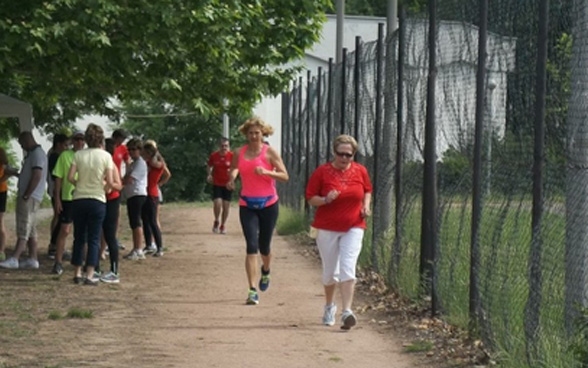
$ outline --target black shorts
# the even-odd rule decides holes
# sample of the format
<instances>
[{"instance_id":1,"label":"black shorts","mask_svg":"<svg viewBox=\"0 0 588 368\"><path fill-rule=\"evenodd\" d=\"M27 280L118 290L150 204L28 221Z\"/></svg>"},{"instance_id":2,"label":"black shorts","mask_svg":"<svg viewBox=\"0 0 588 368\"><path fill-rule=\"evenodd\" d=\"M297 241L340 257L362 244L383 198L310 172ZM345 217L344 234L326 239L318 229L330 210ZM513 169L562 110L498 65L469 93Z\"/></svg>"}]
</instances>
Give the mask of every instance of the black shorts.
<instances>
[{"instance_id":1,"label":"black shorts","mask_svg":"<svg viewBox=\"0 0 588 368\"><path fill-rule=\"evenodd\" d=\"M0 213L2 213L6 212L7 196L7 192L0 192Z\"/></svg>"},{"instance_id":2,"label":"black shorts","mask_svg":"<svg viewBox=\"0 0 588 368\"><path fill-rule=\"evenodd\" d=\"M212 199L214 200L218 198L222 198L222 200L227 201L231 201L232 197L232 191L223 186L218 186L214 185L213 187L212 194Z\"/></svg>"},{"instance_id":3,"label":"black shorts","mask_svg":"<svg viewBox=\"0 0 588 368\"><path fill-rule=\"evenodd\" d=\"M62 224L69 224L73 223L73 201L62 201L62 210L58 217L59 219L59 223Z\"/></svg>"}]
</instances>

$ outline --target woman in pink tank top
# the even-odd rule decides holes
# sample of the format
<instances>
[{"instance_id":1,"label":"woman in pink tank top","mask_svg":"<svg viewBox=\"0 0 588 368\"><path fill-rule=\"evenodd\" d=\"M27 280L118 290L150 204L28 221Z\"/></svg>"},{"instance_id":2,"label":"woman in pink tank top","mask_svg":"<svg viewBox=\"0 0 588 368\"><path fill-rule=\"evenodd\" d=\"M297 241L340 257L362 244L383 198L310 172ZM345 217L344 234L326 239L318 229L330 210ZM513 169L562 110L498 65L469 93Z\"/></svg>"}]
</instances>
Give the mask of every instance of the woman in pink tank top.
<instances>
[{"instance_id":1,"label":"woman in pink tank top","mask_svg":"<svg viewBox=\"0 0 588 368\"><path fill-rule=\"evenodd\" d=\"M242 229L246 242L246 270L249 286L249 290L246 304L256 305L259 301L258 290L263 291L267 290L270 281L271 241L279 211L276 181L284 182L288 181L289 177L281 157L275 149L264 143L263 137L273 134L273 128L258 117L252 117L239 127L239 131L246 136L248 143L237 150L238 154L233 155L227 189L234 190L236 177L241 176L241 189L239 203L240 211L239 215ZM258 252L262 255L261 277L258 272Z\"/></svg>"}]
</instances>

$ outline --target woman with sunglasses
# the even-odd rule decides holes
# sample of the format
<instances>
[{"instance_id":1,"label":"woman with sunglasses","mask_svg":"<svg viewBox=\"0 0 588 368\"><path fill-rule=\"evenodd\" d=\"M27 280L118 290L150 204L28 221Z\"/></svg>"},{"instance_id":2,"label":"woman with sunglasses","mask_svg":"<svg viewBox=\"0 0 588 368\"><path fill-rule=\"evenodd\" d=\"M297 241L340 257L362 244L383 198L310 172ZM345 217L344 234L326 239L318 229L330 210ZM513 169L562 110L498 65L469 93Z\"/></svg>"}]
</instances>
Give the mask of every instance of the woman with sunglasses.
<instances>
[{"instance_id":1,"label":"woman with sunglasses","mask_svg":"<svg viewBox=\"0 0 588 368\"><path fill-rule=\"evenodd\" d=\"M363 237L366 226L365 220L371 213L370 209L372 185L366 168L353 160L358 148L356 140L348 135L339 135L333 143L334 160L318 167L310 177L306 190L306 198L309 204L317 208L312 226L317 230L316 241L322 262L323 271L322 280L324 286L326 303L324 308L323 323L328 326L334 325L337 308L334 302L335 289L339 286L342 304L341 329L348 330L356 324L357 320L351 308L354 294L356 265L362 246Z\"/></svg>"},{"instance_id":2,"label":"woman with sunglasses","mask_svg":"<svg viewBox=\"0 0 588 368\"><path fill-rule=\"evenodd\" d=\"M231 191L235 189L235 181L238 175L241 177L241 188L239 204L239 216L243 233L246 241L246 270L249 287L249 292L245 304L254 305L259 304L258 287L261 292L268 289L270 281L271 244L272 236L279 213L278 198L275 181L286 182L289 177L281 157L275 149L264 143L264 137L273 134L273 128L258 117L254 117L249 119L239 127L239 132L247 137L247 144L235 151L232 160L227 189ZM260 253L262 262L260 278L258 270L258 253Z\"/></svg>"}]
</instances>

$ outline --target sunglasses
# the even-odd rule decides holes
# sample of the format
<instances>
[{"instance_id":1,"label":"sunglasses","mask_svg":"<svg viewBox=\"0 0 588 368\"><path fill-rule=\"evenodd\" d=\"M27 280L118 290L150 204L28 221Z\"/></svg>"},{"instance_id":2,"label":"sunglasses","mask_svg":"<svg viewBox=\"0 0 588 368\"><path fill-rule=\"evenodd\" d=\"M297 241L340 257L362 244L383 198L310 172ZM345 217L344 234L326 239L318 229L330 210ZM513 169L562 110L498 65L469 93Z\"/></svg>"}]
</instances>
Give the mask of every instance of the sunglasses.
<instances>
[{"instance_id":1,"label":"sunglasses","mask_svg":"<svg viewBox=\"0 0 588 368\"><path fill-rule=\"evenodd\" d=\"M355 155L354 154L343 152L335 152L336 155L340 157L351 158Z\"/></svg>"}]
</instances>

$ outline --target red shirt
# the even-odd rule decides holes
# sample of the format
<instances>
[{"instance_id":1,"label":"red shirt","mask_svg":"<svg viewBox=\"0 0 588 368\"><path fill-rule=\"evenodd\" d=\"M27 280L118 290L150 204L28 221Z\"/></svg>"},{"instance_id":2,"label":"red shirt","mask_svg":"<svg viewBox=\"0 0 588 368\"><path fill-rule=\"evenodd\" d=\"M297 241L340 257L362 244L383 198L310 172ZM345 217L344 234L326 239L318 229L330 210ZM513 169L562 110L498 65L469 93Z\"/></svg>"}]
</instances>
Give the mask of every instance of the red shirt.
<instances>
[{"instance_id":1,"label":"red shirt","mask_svg":"<svg viewBox=\"0 0 588 368\"><path fill-rule=\"evenodd\" d=\"M158 183L162 175L164 168L163 164L159 169L150 165L149 164L148 171L147 192L148 196L153 197L159 197Z\"/></svg>"},{"instance_id":2,"label":"red shirt","mask_svg":"<svg viewBox=\"0 0 588 368\"><path fill-rule=\"evenodd\" d=\"M334 231L345 232L355 227L366 229L366 224L364 219L361 215L361 211L365 194L372 192L372 185L366 168L356 162L352 162L350 168L346 170L335 169L330 162L320 166L314 171L309 180L306 189L306 199L308 200L316 195L324 197L332 190L337 190L341 193L335 200L328 204L320 206L317 208L312 226L318 229Z\"/></svg>"},{"instance_id":3,"label":"red shirt","mask_svg":"<svg viewBox=\"0 0 588 368\"><path fill-rule=\"evenodd\" d=\"M214 151L210 156L208 162L208 166L213 168L212 174L213 180L213 185L218 186L225 186L229 180L229 172L233 155L233 152L227 151L225 155L221 155L219 151Z\"/></svg>"},{"instance_id":4,"label":"red shirt","mask_svg":"<svg viewBox=\"0 0 588 368\"><path fill-rule=\"evenodd\" d=\"M120 173L121 171L121 167L123 162L128 162L129 158L130 158L128 150L126 146L121 144L114 149L113 160Z\"/></svg>"}]
</instances>

